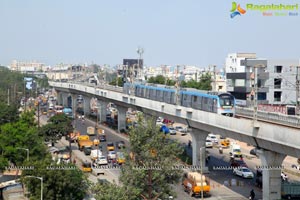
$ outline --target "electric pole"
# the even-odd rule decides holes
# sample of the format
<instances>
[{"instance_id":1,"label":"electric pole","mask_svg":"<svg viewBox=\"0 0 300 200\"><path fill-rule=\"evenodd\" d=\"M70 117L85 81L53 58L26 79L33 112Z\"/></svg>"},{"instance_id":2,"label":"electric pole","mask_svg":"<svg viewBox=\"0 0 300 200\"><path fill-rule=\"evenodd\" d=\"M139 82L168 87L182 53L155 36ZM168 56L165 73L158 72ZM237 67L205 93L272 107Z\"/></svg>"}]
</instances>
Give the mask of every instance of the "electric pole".
<instances>
[{"instance_id":1,"label":"electric pole","mask_svg":"<svg viewBox=\"0 0 300 200\"><path fill-rule=\"evenodd\" d=\"M300 94L299 90L300 86L299 88L300 84L299 75L299 70L300 66L296 66L296 115L299 115L300 113L300 104L299 106L300 102L299 103L300 99L300 95L299 92Z\"/></svg>"},{"instance_id":2,"label":"electric pole","mask_svg":"<svg viewBox=\"0 0 300 200\"><path fill-rule=\"evenodd\" d=\"M10 96L9 98L10 94L10 89L8 87L8 98L7 96L8 100L7 98L8 103L8 107L10 104Z\"/></svg>"},{"instance_id":3,"label":"electric pole","mask_svg":"<svg viewBox=\"0 0 300 200\"><path fill-rule=\"evenodd\" d=\"M214 86L213 90L214 92L217 91L216 82L216 65L213 66L214 72L213 71L214 75Z\"/></svg>"},{"instance_id":4,"label":"electric pole","mask_svg":"<svg viewBox=\"0 0 300 200\"><path fill-rule=\"evenodd\" d=\"M179 75L179 71L180 65L177 65L177 69L176 73L177 77L176 78L176 103L175 101L176 105L179 105L180 104L179 99L179 92L180 86Z\"/></svg>"},{"instance_id":5,"label":"electric pole","mask_svg":"<svg viewBox=\"0 0 300 200\"><path fill-rule=\"evenodd\" d=\"M257 79L258 81L257 72L257 66L254 66L254 105L253 110L254 108L253 117L254 123L258 122L257 121L257 106L258 108L257 101L258 92Z\"/></svg>"}]
</instances>

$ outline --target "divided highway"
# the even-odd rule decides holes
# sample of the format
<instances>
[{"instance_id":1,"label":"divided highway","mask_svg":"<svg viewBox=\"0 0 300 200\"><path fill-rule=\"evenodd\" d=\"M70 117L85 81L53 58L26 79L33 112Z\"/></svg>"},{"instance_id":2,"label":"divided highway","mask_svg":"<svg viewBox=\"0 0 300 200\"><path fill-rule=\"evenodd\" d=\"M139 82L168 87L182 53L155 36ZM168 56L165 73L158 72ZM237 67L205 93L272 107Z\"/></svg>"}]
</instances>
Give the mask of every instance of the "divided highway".
<instances>
[{"instance_id":1,"label":"divided highway","mask_svg":"<svg viewBox=\"0 0 300 200\"><path fill-rule=\"evenodd\" d=\"M254 186L254 179L243 179L232 174L232 170L212 170L216 166L228 166L229 160L228 152L224 151L224 154L219 154L217 149L209 149L211 159L208 164L210 171L209 177L211 181L211 197L205 199L216 200L241 200L245 199L246 200L252 188L256 189L255 190L256 196L259 200L261 197L261 190ZM99 127L105 130L106 136L107 141L100 144L102 147L102 151L104 155L107 155L106 147L106 143L109 142L114 142L114 144L119 141L124 141L126 146L129 147L128 138L121 134L109 128L104 126ZM120 173L119 169L106 169L104 175L95 176L91 173L88 175L90 180L95 183L100 179L105 179L111 182L115 181L117 184ZM91 161L90 156L86 156L83 152L79 151L76 143L72 143L72 159L76 158L76 163L80 168L80 162L86 160ZM87 126L95 126L95 122L87 119L83 122L80 120L76 119L76 129L82 134L86 134ZM195 199L184 192L182 188L181 183L173 186L177 192L177 199ZM189 139L190 135L182 136L178 134L174 136L170 136L171 138L179 140L179 142L187 144ZM59 146L69 146L69 142L63 138L56 144ZM40 118L41 123L46 123L47 117L42 115ZM117 147L115 146L116 151L118 151ZM94 136L91 136L92 141Z\"/></svg>"}]
</instances>

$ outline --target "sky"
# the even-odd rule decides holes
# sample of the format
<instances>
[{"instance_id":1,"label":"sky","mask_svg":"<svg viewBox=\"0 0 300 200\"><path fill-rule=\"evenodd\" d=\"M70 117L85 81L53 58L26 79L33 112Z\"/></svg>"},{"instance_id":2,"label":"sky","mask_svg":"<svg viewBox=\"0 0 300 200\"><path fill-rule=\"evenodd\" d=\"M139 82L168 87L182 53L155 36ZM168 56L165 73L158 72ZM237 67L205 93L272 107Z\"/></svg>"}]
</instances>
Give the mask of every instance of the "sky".
<instances>
[{"instance_id":1,"label":"sky","mask_svg":"<svg viewBox=\"0 0 300 200\"><path fill-rule=\"evenodd\" d=\"M257 53L258 58L296 59L300 58L299 54L300 42L300 1L279 0L267 1L247 1L243 0L235 1L245 9L247 4L295 4L299 3L298 16L265 16L259 11L246 10L245 14L230 18L232 1L226 0L121 0L6 0L0 0L0 64L9 65L13 59L20 61L30 61L35 60L50 65L62 63L96 63L101 65L106 64L112 66L122 63L123 58L138 58L137 48L141 46L144 50L143 57L145 66L158 66L164 64L173 66L178 65L192 65L203 67L210 65L216 65L220 68L224 66L226 56L230 53L241 52Z\"/></svg>"}]
</instances>

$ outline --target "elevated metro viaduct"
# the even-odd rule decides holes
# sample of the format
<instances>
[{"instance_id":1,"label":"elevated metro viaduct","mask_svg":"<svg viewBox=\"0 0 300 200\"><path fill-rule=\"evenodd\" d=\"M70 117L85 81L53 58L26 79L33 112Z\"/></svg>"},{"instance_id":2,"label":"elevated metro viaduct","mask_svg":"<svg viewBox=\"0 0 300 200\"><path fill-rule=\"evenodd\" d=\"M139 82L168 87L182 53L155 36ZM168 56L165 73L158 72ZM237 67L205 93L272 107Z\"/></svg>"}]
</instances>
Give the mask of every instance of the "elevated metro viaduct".
<instances>
[{"instance_id":1,"label":"elevated metro viaduct","mask_svg":"<svg viewBox=\"0 0 300 200\"><path fill-rule=\"evenodd\" d=\"M191 130L193 150L193 165L200 165L200 160L202 160L201 166L204 166L205 150L200 156L200 148L205 146L205 139L210 132L221 135L245 142L261 149L259 152L261 161L263 167L268 167L269 169L263 170L263 199L268 200L274 200L281 199L281 171L280 167L285 157L288 155L296 157L300 157L300 133L299 129L262 122L253 123L253 120L243 119L239 119L193 109L164 103L125 94L121 92L121 88L117 91L113 91L109 88L104 89L71 83L66 83L50 82L50 86L54 87L59 92L58 101L62 103L62 93L68 94L72 95L73 108L75 108L77 94L83 95L88 99L95 97L100 101L100 116L105 116L106 109L105 105L109 102L116 104L118 108L118 130L125 128L126 111L129 107L143 112L144 114L156 117L162 116L178 122L187 124ZM100 117L102 121L105 119ZM201 155L203 159L199 159Z\"/></svg>"}]
</instances>

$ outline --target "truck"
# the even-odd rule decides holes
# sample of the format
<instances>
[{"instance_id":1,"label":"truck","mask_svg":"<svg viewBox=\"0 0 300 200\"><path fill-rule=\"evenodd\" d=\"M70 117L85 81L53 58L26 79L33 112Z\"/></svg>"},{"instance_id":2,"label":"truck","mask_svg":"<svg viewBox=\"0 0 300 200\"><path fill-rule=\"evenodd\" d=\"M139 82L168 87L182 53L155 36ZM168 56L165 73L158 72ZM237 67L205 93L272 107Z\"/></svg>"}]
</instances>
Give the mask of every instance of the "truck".
<instances>
[{"instance_id":1,"label":"truck","mask_svg":"<svg viewBox=\"0 0 300 200\"><path fill-rule=\"evenodd\" d=\"M98 158L102 156L102 151L98 149L94 149L93 151L92 149L90 156L92 160L96 160Z\"/></svg>"},{"instance_id":2,"label":"truck","mask_svg":"<svg viewBox=\"0 0 300 200\"><path fill-rule=\"evenodd\" d=\"M300 182L282 182L281 187L281 195L283 199L300 199Z\"/></svg>"},{"instance_id":3,"label":"truck","mask_svg":"<svg viewBox=\"0 0 300 200\"><path fill-rule=\"evenodd\" d=\"M80 135L82 136L78 136L77 143L78 141L78 147L81 152L85 146L87 149L88 147L92 147L93 145L93 141L91 141L88 135Z\"/></svg>"},{"instance_id":4,"label":"truck","mask_svg":"<svg viewBox=\"0 0 300 200\"><path fill-rule=\"evenodd\" d=\"M200 196L203 190L203 196L208 196L210 191L210 185L208 177L207 177L204 175L197 172L189 172L184 174L184 178L182 184L185 192L186 192L191 196Z\"/></svg>"},{"instance_id":5,"label":"truck","mask_svg":"<svg viewBox=\"0 0 300 200\"><path fill-rule=\"evenodd\" d=\"M87 135L95 135L95 128L93 126L89 126L88 128L87 126Z\"/></svg>"},{"instance_id":6,"label":"truck","mask_svg":"<svg viewBox=\"0 0 300 200\"><path fill-rule=\"evenodd\" d=\"M73 119L73 112L71 108L68 107L64 107L66 108L63 108L63 113L71 119Z\"/></svg>"},{"instance_id":7,"label":"truck","mask_svg":"<svg viewBox=\"0 0 300 200\"><path fill-rule=\"evenodd\" d=\"M242 155L240 145L236 144L231 144L230 147L230 156L235 157L242 157Z\"/></svg>"}]
</instances>

